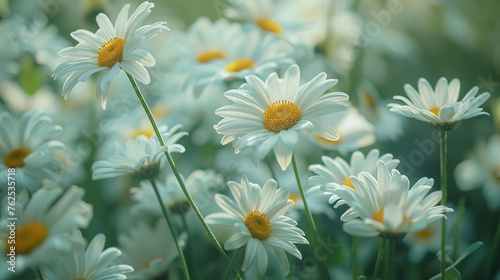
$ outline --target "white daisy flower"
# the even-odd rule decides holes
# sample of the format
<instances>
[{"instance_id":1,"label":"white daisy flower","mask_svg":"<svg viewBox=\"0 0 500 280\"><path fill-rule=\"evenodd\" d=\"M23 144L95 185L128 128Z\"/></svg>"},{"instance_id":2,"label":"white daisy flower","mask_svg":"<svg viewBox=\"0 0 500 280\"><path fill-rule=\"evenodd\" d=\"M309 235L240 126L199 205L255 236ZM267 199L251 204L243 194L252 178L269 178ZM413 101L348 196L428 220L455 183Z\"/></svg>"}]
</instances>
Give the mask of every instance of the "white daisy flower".
<instances>
[{"instance_id":1,"label":"white daisy flower","mask_svg":"<svg viewBox=\"0 0 500 280\"><path fill-rule=\"evenodd\" d=\"M225 250L232 250L240 248L246 245L245 255L241 271L246 271L253 263L257 265L259 274L263 275L267 271L269 257L276 256L286 274L289 270L289 263L285 251L300 259L302 255L293 243L302 244L308 244L303 232L296 226L297 222L283 214L293 208L294 202L288 199L289 194L286 189L278 188L276 181L272 179L268 180L261 189L259 185L248 182L247 178L243 177L240 184L231 180L228 184L235 201L222 194L215 195L215 201L224 212L210 214L206 218L208 224L234 227L236 231L224 244Z\"/></svg>"},{"instance_id":2,"label":"white daisy flower","mask_svg":"<svg viewBox=\"0 0 500 280\"><path fill-rule=\"evenodd\" d=\"M375 138L373 125L362 115L359 112L356 108L350 107L347 113L342 117L338 118L338 122L333 126L339 134L339 140L329 140L320 136L316 136L313 138L316 143L326 150L335 150L344 155L349 152L374 144L376 140Z\"/></svg>"},{"instance_id":3,"label":"white daisy flower","mask_svg":"<svg viewBox=\"0 0 500 280\"><path fill-rule=\"evenodd\" d=\"M440 250L441 242L441 220L437 220L433 222L428 224L425 228L418 231L411 232L407 234L403 240L407 245L408 243L410 249L408 253L408 257L409 261L413 263L417 263L421 261L425 256L427 252L432 252L436 253Z\"/></svg>"},{"instance_id":4,"label":"white daisy flower","mask_svg":"<svg viewBox=\"0 0 500 280\"><path fill-rule=\"evenodd\" d=\"M177 249L174 245L171 234L164 219L160 219L153 228L146 224L145 222L141 222L136 226L131 229L128 235L118 235L118 242L123 253L118 260L123 263L133 266L134 272L128 275L128 279L153 279L159 276L165 272L170 264L178 257ZM177 239L182 247L186 239L186 235L182 235Z\"/></svg>"},{"instance_id":5,"label":"white daisy flower","mask_svg":"<svg viewBox=\"0 0 500 280\"><path fill-rule=\"evenodd\" d=\"M335 193L336 188L347 187L353 188L353 184L350 180L351 176L356 176L361 172L366 172L374 176L377 174L378 162L380 161L384 162L389 170L396 168L399 164L399 160L393 158L393 154L387 153L381 156L378 149L373 149L365 156L359 151L354 152L351 157L350 164L340 157L333 158L326 156L322 156L323 165L319 164L314 164L309 166L309 170L316 174L316 175L309 177L309 185L318 186L327 193L331 194L330 203L333 203L340 199ZM335 206L337 207L341 204Z\"/></svg>"},{"instance_id":6,"label":"white daisy flower","mask_svg":"<svg viewBox=\"0 0 500 280\"><path fill-rule=\"evenodd\" d=\"M156 136L149 138L144 135L140 135L135 139L131 138L127 139L124 147L117 143L116 148L115 155L106 160L100 160L95 162L92 167L93 173L92 178L95 180L114 177L129 174L141 180L153 178L157 175L164 159L164 152L177 153L182 153L186 150L181 144L175 143L188 133L184 132L176 132L182 126L178 125L169 129L165 126L160 127L160 131L165 142L165 146L161 146Z\"/></svg>"},{"instance_id":7,"label":"white daisy flower","mask_svg":"<svg viewBox=\"0 0 500 280\"><path fill-rule=\"evenodd\" d=\"M121 251L113 247L103 250L106 238L103 234L97 234L92 240L85 250L84 244L78 246L71 252L58 253L53 265L49 266L43 266L39 269L44 279L50 280L69 279L103 280L114 279L126 279L125 274L132 272L133 268L128 265L110 265L121 255ZM82 238L80 230L73 234Z\"/></svg>"},{"instance_id":8,"label":"white daisy flower","mask_svg":"<svg viewBox=\"0 0 500 280\"><path fill-rule=\"evenodd\" d=\"M441 191L436 191L427 195L434 183L433 179L422 178L410 188L410 184L408 178L395 169L389 170L383 162L379 161L376 178L368 172L362 172L356 177L349 177L353 187L344 188L340 187L335 190L335 194L350 207L340 218L344 223L343 228L346 233L357 236L381 236L387 238L401 238L409 232L424 230L429 223L446 217L444 213L454 210L442 205L434 206L441 201Z\"/></svg>"},{"instance_id":9,"label":"white daisy flower","mask_svg":"<svg viewBox=\"0 0 500 280\"><path fill-rule=\"evenodd\" d=\"M476 190L474 189L482 188L483 196L489 209L493 211L500 209L500 135L496 134L491 137L487 143L480 142L474 150L471 158L460 163L455 170L455 175L457 186L463 191Z\"/></svg>"},{"instance_id":10,"label":"white daisy flower","mask_svg":"<svg viewBox=\"0 0 500 280\"><path fill-rule=\"evenodd\" d=\"M339 135L331 124L336 122L335 113L345 111L348 107L344 104L348 99L347 94L339 92L323 93L336 84L338 80L326 79L326 73L321 73L305 84L299 87L300 71L298 65L292 65L285 73L282 79L279 79L276 73L271 74L265 82L256 76L250 75L245 78L246 82L239 89L228 91L223 95L235 103L218 109L215 113L224 118L214 127L219 134L224 134L222 141L223 145L233 141L236 154L241 149L247 147L255 148L255 160L262 160L273 148L277 160L281 168L285 170L291 161L292 150L298 139L298 132L302 131L323 137L329 140L339 140Z\"/></svg>"},{"instance_id":11,"label":"white daisy flower","mask_svg":"<svg viewBox=\"0 0 500 280\"><path fill-rule=\"evenodd\" d=\"M123 6L113 26L107 15L101 13L95 18L100 29L94 33L81 29L71 33L72 37L79 42L75 47L69 47L61 50L59 54L62 58L63 62L56 67L53 74L55 79L65 76L67 77L63 86L63 95L65 99L78 82L85 80L94 73L105 72L98 83L96 91L101 106L104 110L106 106L106 96L110 82L121 69L134 77L143 84L149 84L151 80L150 76L145 67L153 67L156 63L154 57L146 50L139 48L141 44L155 36L162 30L168 30L165 22L159 22L139 27L155 5L145 1L134 11L130 17L128 15L130 4Z\"/></svg>"},{"instance_id":12,"label":"white daisy flower","mask_svg":"<svg viewBox=\"0 0 500 280\"><path fill-rule=\"evenodd\" d=\"M196 170L187 177L184 181L187 189L199 207L203 206L208 201L198 201L198 197L205 199L207 198L201 194L204 192L209 192L210 189L217 188L222 185L223 179L221 175L212 170ZM175 211L181 211L183 212L189 208L186 197L173 173L169 173L164 181L157 181L157 186L163 201L165 207L169 208ZM133 209L137 211L142 211L160 216L163 214L159 204L158 199L149 181L143 181L140 188L132 188L130 191L135 202Z\"/></svg>"},{"instance_id":13,"label":"white daisy flower","mask_svg":"<svg viewBox=\"0 0 500 280\"><path fill-rule=\"evenodd\" d=\"M3 205L2 218L0 222L0 250L7 253L0 256L0 278L6 279L6 274L11 272L7 270L9 253L14 250L16 263L16 273L20 273L29 268L33 268L39 265L54 263L58 252L68 252L79 244L83 244L84 240L80 236L70 235L76 230L87 227L93 214L92 206L82 201L84 190L76 186L72 186L65 192L59 188L43 188L36 191L27 203L16 201L17 207L15 213L16 220L15 237L15 244L7 242L12 234L8 226L12 221L7 219L12 217L7 210L7 204Z\"/></svg>"},{"instance_id":14,"label":"white daisy flower","mask_svg":"<svg viewBox=\"0 0 500 280\"><path fill-rule=\"evenodd\" d=\"M479 90L477 86L473 87L465 96L461 101L458 101L460 86L460 81L454 78L449 84L446 78L442 77L438 81L434 90L426 79L420 78L418 84L418 91L409 84L405 84L404 88L406 93L410 99L402 96L394 96L394 99L403 101L405 105L396 104L394 103L389 104L390 110L405 116L429 123L441 129L449 129L457 122L466 119L481 115L490 115L480 107L490 96L489 92L484 92L475 97Z\"/></svg>"},{"instance_id":15,"label":"white daisy flower","mask_svg":"<svg viewBox=\"0 0 500 280\"><path fill-rule=\"evenodd\" d=\"M59 177L57 173L63 166L53 153L56 151L64 149L64 144L54 139L61 134L62 126L53 124L51 118L37 110L33 110L24 114L18 119L13 118L9 113L5 112L0 115L0 181L7 182L8 170L15 167L16 186L30 189L31 191L35 191L39 185L38 179L48 179L57 181ZM6 189L6 183L1 189Z\"/></svg>"}]
</instances>

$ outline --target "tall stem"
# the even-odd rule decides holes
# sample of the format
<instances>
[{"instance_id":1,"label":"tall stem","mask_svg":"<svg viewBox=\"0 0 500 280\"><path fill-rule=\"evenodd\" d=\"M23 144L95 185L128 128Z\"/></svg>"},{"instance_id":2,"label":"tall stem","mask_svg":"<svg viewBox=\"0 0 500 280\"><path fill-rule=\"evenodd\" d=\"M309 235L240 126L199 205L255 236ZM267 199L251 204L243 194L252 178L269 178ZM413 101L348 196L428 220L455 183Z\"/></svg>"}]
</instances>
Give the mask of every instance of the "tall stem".
<instances>
[{"instance_id":1,"label":"tall stem","mask_svg":"<svg viewBox=\"0 0 500 280\"><path fill-rule=\"evenodd\" d=\"M302 185L296 162L295 156L296 155L292 154L292 164L298 186L299 191L304 206L304 210L310 226L313 231L314 236L313 237L312 243L315 247L319 246L318 242L319 236L316 226L313 219L312 214L309 209L308 205ZM320 262L320 271L322 275L322 279L331 279L329 271L326 263L326 259Z\"/></svg>"},{"instance_id":2,"label":"tall stem","mask_svg":"<svg viewBox=\"0 0 500 280\"><path fill-rule=\"evenodd\" d=\"M379 269L380 271L380 268L382 260L385 247L387 239L385 238L383 238L377 255L377 258L374 270L373 279L373 280L377 280Z\"/></svg>"},{"instance_id":3,"label":"tall stem","mask_svg":"<svg viewBox=\"0 0 500 280\"><path fill-rule=\"evenodd\" d=\"M447 130L439 130L440 142L440 158L441 180L441 186L442 196L441 205L445 206L447 202ZM445 279L446 269L446 218L442 218L441 237L441 279Z\"/></svg>"},{"instance_id":4,"label":"tall stem","mask_svg":"<svg viewBox=\"0 0 500 280\"><path fill-rule=\"evenodd\" d=\"M498 246L500 239L500 220L497 225L497 226L492 245L489 252L485 268L484 280L485 280L489 279L489 275L490 275L494 258L497 251Z\"/></svg>"},{"instance_id":5,"label":"tall stem","mask_svg":"<svg viewBox=\"0 0 500 280\"><path fill-rule=\"evenodd\" d=\"M154 179L150 179L150 181L161 208L164 217L167 222L169 229L180 259L185 279L188 280L190 279L186 261L183 253L182 249L179 244L177 238L178 237L177 232L173 224L172 219L169 212L165 207L161 198L158 188Z\"/></svg>"},{"instance_id":6,"label":"tall stem","mask_svg":"<svg viewBox=\"0 0 500 280\"><path fill-rule=\"evenodd\" d=\"M352 279L355 280L357 279L356 266L356 243L357 239L356 236L353 236L352 239L352 256L351 261L352 275Z\"/></svg>"},{"instance_id":7,"label":"tall stem","mask_svg":"<svg viewBox=\"0 0 500 280\"><path fill-rule=\"evenodd\" d=\"M212 242L216 247L219 252L227 262L228 264L231 262L229 258L215 236L210 228L205 221L202 215L188 191L186 187L182 178L177 170L176 166L173 159L168 151L166 151L165 155L172 170L190 206L194 212L199 221ZM140 102L153 128L161 146L165 146L165 144L155 120L152 113L139 88L133 76L126 72L125 72ZM238 279L241 279L237 271L233 268L233 272L236 274Z\"/></svg>"},{"instance_id":8,"label":"tall stem","mask_svg":"<svg viewBox=\"0 0 500 280\"><path fill-rule=\"evenodd\" d=\"M231 269L230 271L230 267L234 267L234 264L238 258L241 252L243 247L241 247L237 249L232 258L230 264L231 265L227 268L223 278L223 280L227 280L229 276Z\"/></svg>"}]
</instances>

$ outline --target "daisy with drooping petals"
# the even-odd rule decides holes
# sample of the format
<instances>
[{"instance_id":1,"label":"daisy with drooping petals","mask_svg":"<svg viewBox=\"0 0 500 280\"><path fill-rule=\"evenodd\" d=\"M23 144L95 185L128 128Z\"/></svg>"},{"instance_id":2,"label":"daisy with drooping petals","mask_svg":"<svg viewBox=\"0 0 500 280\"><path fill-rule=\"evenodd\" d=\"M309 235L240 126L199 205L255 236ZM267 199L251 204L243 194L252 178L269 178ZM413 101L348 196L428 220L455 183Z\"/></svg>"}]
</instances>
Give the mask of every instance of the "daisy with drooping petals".
<instances>
[{"instance_id":1,"label":"daisy with drooping petals","mask_svg":"<svg viewBox=\"0 0 500 280\"><path fill-rule=\"evenodd\" d=\"M159 128L165 142L165 146L161 146L156 136L149 138L144 135L139 135L136 139L130 138L126 141L125 147L121 146L117 143L115 155L107 160L100 160L95 162L92 167L93 172L92 176L94 180L114 177L129 174L141 180L154 178L158 173L163 160L164 152L177 153L182 153L186 150L181 144L175 143L181 138L187 134L187 132L176 132L182 126L178 125L169 129L165 126Z\"/></svg>"},{"instance_id":2,"label":"daisy with drooping petals","mask_svg":"<svg viewBox=\"0 0 500 280\"><path fill-rule=\"evenodd\" d=\"M323 137L329 140L338 140L339 135L332 125L336 120L333 116L337 113L348 110L345 103L348 99L347 94L339 92L323 93L336 84L338 80L326 79L326 73L321 73L305 84L299 87L300 71L298 65L292 65L285 73L281 80L276 73L272 73L265 82L256 76L250 75L245 78L246 82L239 89L228 91L223 95L235 103L217 109L215 113L224 118L214 127L219 134L224 134L222 141L223 145L233 141L233 146L236 152L245 147L255 147L255 160L262 160L273 148L277 160L282 170L286 169L291 162L292 150L298 139L298 132L302 131Z\"/></svg>"},{"instance_id":3,"label":"daisy with drooping petals","mask_svg":"<svg viewBox=\"0 0 500 280\"><path fill-rule=\"evenodd\" d=\"M54 153L59 150L63 150L65 146L62 142L54 139L62 132L61 126L53 124L51 118L37 110L33 110L26 113L19 119L15 119L7 112L0 114L0 179L6 184L2 184L2 189L6 190L8 173L9 169L15 168L16 186L30 189L31 191L35 191L39 186L38 179L48 179L56 181L59 177L57 173L62 167L61 163L57 158Z\"/></svg>"},{"instance_id":4,"label":"daisy with drooping petals","mask_svg":"<svg viewBox=\"0 0 500 280\"><path fill-rule=\"evenodd\" d=\"M308 244L303 232L296 226L297 222L283 214L293 208L294 202L288 199L289 195L287 189L279 188L273 179L268 180L261 189L259 185L248 182L247 178L243 177L240 184L231 180L228 185L235 200L221 194L215 195L215 201L224 212L210 214L206 218L208 224L234 227L236 231L224 244L225 250L232 250L240 248L246 245L244 260L242 266L242 271L246 271L252 265L256 265L261 276L267 271L269 257L276 257L284 270L287 274L290 267L285 251L300 259L303 257L294 244Z\"/></svg>"},{"instance_id":5,"label":"daisy with drooping petals","mask_svg":"<svg viewBox=\"0 0 500 280\"><path fill-rule=\"evenodd\" d=\"M56 259L57 261L51 266L43 266L39 269L44 279L50 280L69 279L104 280L113 279L126 279L125 274L132 272L133 268L131 266L122 264L116 265L110 265L121 255L121 251L113 247L103 250L106 238L103 234L99 234L92 239L86 250L83 244L78 246L71 252L59 253ZM73 234L82 238L80 230Z\"/></svg>"},{"instance_id":6,"label":"daisy with drooping petals","mask_svg":"<svg viewBox=\"0 0 500 280\"><path fill-rule=\"evenodd\" d=\"M352 187L346 188L337 188L334 193L350 207L341 217L344 222L343 228L346 233L357 236L380 236L386 238L401 238L409 232L424 230L428 224L446 217L444 213L454 210L442 205L434 206L441 201L441 191L436 191L427 195L433 185L434 179L422 178L410 188L410 184L408 178L395 169L389 170L385 163L379 160L376 177L367 172L362 172L357 176L350 177Z\"/></svg>"},{"instance_id":7,"label":"daisy with drooping petals","mask_svg":"<svg viewBox=\"0 0 500 280\"><path fill-rule=\"evenodd\" d=\"M131 75L143 84L150 84L151 78L145 67L153 67L156 63L154 57L144 49L139 48L141 44L155 36L163 30L168 30L165 21L139 27L155 5L147 1L142 3L130 16L128 15L130 4L123 6L113 26L107 15L100 13L96 18L99 29L94 33L81 29L71 33L72 37L79 42L75 47L69 47L60 51L63 62L56 67L53 74L55 79L67 76L61 92L66 99L77 83L86 79L93 74L99 72L105 72L98 83L96 91L101 106L104 110L106 106L106 95L110 82L121 69Z\"/></svg>"},{"instance_id":8,"label":"daisy with drooping petals","mask_svg":"<svg viewBox=\"0 0 500 280\"><path fill-rule=\"evenodd\" d=\"M319 164L314 164L309 166L309 170L316 174L309 178L309 185L318 186L327 193L331 194L330 203L333 203L340 198L334 193L336 189L342 187L353 187L352 183L350 180L351 176L356 176L361 172L366 172L374 176L377 174L378 162L380 161L384 162L389 170L396 168L399 164L399 160L393 158L393 154L387 153L381 156L379 150L373 149L365 156L359 151L357 151L352 154L350 164L340 157L333 158L326 156L322 156L323 165Z\"/></svg>"},{"instance_id":9,"label":"daisy with drooping petals","mask_svg":"<svg viewBox=\"0 0 500 280\"><path fill-rule=\"evenodd\" d=\"M9 214L14 212L2 211L2 218L0 222L0 251L10 253L14 245L16 265L16 273L21 273L29 268L34 268L40 265L53 263L56 259L57 252L67 252L84 242L83 238L71 234L76 230L87 227L93 215L92 206L82 201L84 190L76 186L72 186L65 192L59 188L41 188L34 193L28 202L16 201L15 244L8 241L11 234L8 226L12 221L6 219L14 217ZM7 269L9 256L3 253L0 257L0 279L7 279L6 275L11 272ZM7 205L3 205L3 209L7 209Z\"/></svg>"},{"instance_id":10,"label":"daisy with drooping petals","mask_svg":"<svg viewBox=\"0 0 500 280\"><path fill-rule=\"evenodd\" d=\"M404 89L410 99L402 96L394 96L394 99L403 101L405 105L392 103L387 105L392 108L390 110L405 116L429 123L441 129L448 130L457 122L466 119L481 115L490 115L480 107L490 96L489 92L484 92L475 97L479 90L477 86L473 87L465 96L461 101L458 101L460 86L460 81L454 78L449 84L446 78L442 77L438 81L434 90L426 79L420 78L418 82L418 91L409 84L405 84Z\"/></svg>"}]
</instances>

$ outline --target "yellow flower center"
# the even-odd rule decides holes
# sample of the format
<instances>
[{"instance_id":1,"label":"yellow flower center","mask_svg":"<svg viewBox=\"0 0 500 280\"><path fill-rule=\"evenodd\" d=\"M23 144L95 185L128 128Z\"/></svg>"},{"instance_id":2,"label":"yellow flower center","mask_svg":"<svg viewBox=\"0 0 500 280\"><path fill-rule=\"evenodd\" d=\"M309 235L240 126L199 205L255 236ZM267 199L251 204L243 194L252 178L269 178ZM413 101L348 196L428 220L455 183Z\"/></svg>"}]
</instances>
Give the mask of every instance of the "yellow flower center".
<instances>
[{"instance_id":1,"label":"yellow flower center","mask_svg":"<svg viewBox=\"0 0 500 280\"><path fill-rule=\"evenodd\" d=\"M355 188L352 183L350 179L350 177L348 177L343 181L342 185L344 185L350 187L355 190Z\"/></svg>"},{"instance_id":2,"label":"yellow flower center","mask_svg":"<svg viewBox=\"0 0 500 280\"><path fill-rule=\"evenodd\" d=\"M364 95L366 103L370 108L373 108L375 104L375 103L371 96L367 93L364 94Z\"/></svg>"},{"instance_id":3,"label":"yellow flower center","mask_svg":"<svg viewBox=\"0 0 500 280\"><path fill-rule=\"evenodd\" d=\"M433 233L430 229L426 228L427 229L424 229L415 233L415 237L416 236L420 238L423 238L424 239L432 237Z\"/></svg>"},{"instance_id":4,"label":"yellow flower center","mask_svg":"<svg viewBox=\"0 0 500 280\"><path fill-rule=\"evenodd\" d=\"M326 138L319 136L315 136L315 138L321 142L328 144L337 144L341 143L342 139L341 135L339 133L339 138L336 140L330 140Z\"/></svg>"},{"instance_id":5,"label":"yellow flower center","mask_svg":"<svg viewBox=\"0 0 500 280\"><path fill-rule=\"evenodd\" d=\"M28 223L18 228L15 233L16 241L15 245L8 244L8 238L7 240L6 249L10 251L10 246L15 246L15 250L16 254L28 254L37 247L44 242L48 234L47 228L43 225L39 223L34 222L32 223Z\"/></svg>"},{"instance_id":6,"label":"yellow flower center","mask_svg":"<svg viewBox=\"0 0 500 280\"><path fill-rule=\"evenodd\" d=\"M429 110L429 111L435 115L437 117L439 117L440 108L442 107L436 107Z\"/></svg>"},{"instance_id":7,"label":"yellow flower center","mask_svg":"<svg viewBox=\"0 0 500 280\"><path fill-rule=\"evenodd\" d=\"M9 152L6 157L4 163L5 161L5 165L9 168L13 168L22 167L25 165L24 160L30 153L30 151L24 147L20 147Z\"/></svg>"},{"instance_id":8,"label":"yellow flower center","mask_svg":"<svg viewBox=\"0 0 500 280\"><path fill-rule=\"evenodd\" d=\"M112 68L117 62L121 62L123 58L123 49L127 40L116 37L111 39L103 44L100 48L98 55L98 65L101 67L105 67Z\"/></svg>"},{"instance_id":9,"label":"yellow flower center","mask_svg":"<svg viewBox=\"0 0 500 280\"><path fill-rule=\"evenodd\" d=\"M269 220L265 214L258 211L252 211L246 218L245 223L252 236L260 240L265 240L270 235L271 231L271 224Z\"/></svg>"},{"instance_id":10,"label":"yellow flower center","mask_svg":"<svg viewBox=\"0 0 500 280\"><path fill-rule=\"evenodd\" d=\"M302 198L298 195L294 193L290 193L288 199L292 200L295 203L299 202L301 199Z\"/></svg>"},{"instance_id":11,"label":"yellow flower center","mask_svg":"<svg viewBox=\"0 0 500 280\"><path fill-rule=\"evenodd\" d=\"M293 103L289 101L278 101L269 105L266 109L264 113L264 127L267 129L277 133L278 132L292 128L295 124L301 120L302 114L300 109Z\"/></svg>"},{"instance_id":12,"label":"yellow flower center","mask_svg":"<svg viewBox=\"0 0 500 280\"><path fill-rule=\"evenodd\" d=\"M226 66L226 70L229 72L236 72L253 67L254 63L253 60L249 59L238 59L233 61Z\"/></svg>"},{"instance_id":13,"label":"yellow flower center","mask_svg":"<svg viewBox=\"0 0 500 280\"><path fill-rule=\"evenodd\" d=\"M256 23L257 25L264 30L272 32L278 34L280 34L282 29L279 23L270 18L261 18L256 21Z\"/></svg>"},{"instance_id":14,"label":"yellow flower center","mask_svg":"<svg viewBox=\"0 0 500 280\"><path fill-rule=\"evenodd\" d=\"M151 138L155 133L153 129L151 128L149 129L139 129L133 132L130 137L134 139L135 139L141 135L145 135L146 137Z\"/></svg>"},{"instance_id":15,"label":"yellow flower center","mask_svg":"<svg viewBox=\"0 0 500 280\"><path fill-rule=\"evenodd\" d=\"M379 222L383 224L384 222L384 218L383 220L384 214L384 208L381 208L378 212L374 214L373 219L374 220ZM406 222L407 218L406 214L403 214L403 220L402 224L404 224ZM410 224L411 226L411 221Z\"/></svg>"},{"instance_id":16,"label":"yellow flower center","mask_svg":"<svg viewBox=\"0 0 500 280\"><path fill-rule=\"evenodd\" d=\"M197 57L197 61L201 63L206 63L212 60L217 59L222 59L226 57L225 54L219 51L207 51L202 53Z\"/></svg>"},{"instance_id":17,"label":"yellow flower center","mask_svg":"<svg viewBox=\"0 0 500 280\"><path fill-rule=\"evenodd\" d=\"M500 182L500 166L496 166L498 167L493 167L491 171L491 173L493 177L496 181Z\"/></svg>"}]
</instances>

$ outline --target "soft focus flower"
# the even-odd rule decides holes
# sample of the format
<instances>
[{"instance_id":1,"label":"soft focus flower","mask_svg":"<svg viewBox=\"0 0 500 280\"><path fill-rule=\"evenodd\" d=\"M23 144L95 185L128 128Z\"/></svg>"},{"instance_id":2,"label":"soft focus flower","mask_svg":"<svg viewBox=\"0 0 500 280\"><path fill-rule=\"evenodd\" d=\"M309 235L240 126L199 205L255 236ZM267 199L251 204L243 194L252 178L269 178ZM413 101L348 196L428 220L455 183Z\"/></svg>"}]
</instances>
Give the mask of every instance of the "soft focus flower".
<instances>
[{"instance_id":1,"label":"soft focus flower","mask_svg":"<svg viewBox=\"0 0 500 280\"><path fill-rule=\"evenodd\" d=\"M43 266L39 269L44 279L50 280L65 279L107 280L110 279L126 279L125 274L132 272L133 268L128 265L111 265L121 255L121 251L113 247L103 250L106 238L103 234L97 234L92 240L85 250L84 244L79 245L71 252L59 253L55 259L54 265L48 266ZM74 234L82 238L79 231Z\"/></svg>"},{"instance_id":2,"label":"soft focus flower","mask_svg":"<svg viewBox=\"0 0 500 280\"><path fill-rule=\"evenodd\" d=\"M356 108L350 107L346 114L337 119L338 121L333 125L340 137L336 140L329 140L319 136L314 136L314 140L318 145L327 150L335 150L344 155L349 152L374 144L376 140L374 134L374 126L362 115L359 112Z\"/></svg>"},{"instance_id":3,"label":"soft focus flower","mask_svg":"<svg viewBox=\"0 0 500 280\"><path fill-rule=\"evenodd\" d=\"M404 88L406 93L410 99L402 96L394 96L394 99L403 101L405 105L396 104L394 103L388 104L392 111L396 112L405 116L429 123L441 129L449 129L458 121L481 115L490 115L480 107L490 96L489 92L484 92L476 97L479 89L477 86L473 87L465 96L461 101L458 101L460 86L460 81L454 78L449 84L446 78L442 77L438 81L434 90L426 79L420 78L418 82L418 91L409 84L405 84Z\"/></svg>"},{"instance_id":4,"label":"soft focus flower","mask_svg":"<svg viewBox=\"0 0 500 280\"><path fill-rule=\"evenodd\" d=\"M353 176L349 178L353 187L340 187L334 190L335 194L350 207L340 218L345 222L343 228L346 233L358 236L379 236L393 238L399 238L410 232L423 230L430 223L447 216L443 213L454 210L442 205L434 206L441 201L441 191L436 191L427 195L433 184L433 179L422 178L410 188L410 184L408 178L395 169L389 170L383 161L379 161L376 177L367 172L361 172L357 177Z\"/></svg>"},{"instance_id":5,"label":"soft focus flower","mask_svg":"<svg viewBox=\"0 0 500 280\"><path fill-rule=\"evenodd\" d=\"M132 175L141 180L154 178L158 174L163 158L164 152L177 153L182 153L186 150L181 144L175 143L188 133L184 132L176 132L181 127L178 125L169 129L165 126L159 128L165 142L165 146L161 146L155 135L150 138L144 135L139 135L136 139L130 138L126 141L125 148L117 143L116 148L115 155L106 160L100 160L95 162L92 167L93 173L92 177L95 180L115 177L128 174Z\"/></svg>"},{"instance_id":6,"label":"soft focus flower","mask_svg":"<svg viewBox=\"0 0 500 280\"><path fill-rule=\"evenodd\" d=\"M37 110L33 110L22 115L19 119L15 119L7 112L0 114L0 178L4 183L2 188L6 188L7 184L8 170L14 168L15 172L16 186L30 189L32 192L39 188L39 179L43 179L58 180L57 172L62 166L61 162L54 155L55 151L64 149L64 144L55 138L62 132L61 126L53 124L51 118Z\"/></svg>"},{"instance_id":7,"label":"soft focus flower","mask_svg":"<svg viewBox=\"0 0 500 280\"><path fill-rule=\"evenodd\" d=\"M428 224L425 228L418 231L411 232L407 234L403 240L410 248L408 255L409 261L413 263L417 263L421 261L427 252L436 252L440 250L441 240L441 220L437 220Z\"/></svg>"},{"instance_id":8,"label":"soft focus flower","mask_svg":"<svg viewBox=\"0 0 500 280\"><path fill-rule=\"evenodd\" d=\"M123 254L118 259L120 263L124 263L133 267L134 272L128 275L128 279L154 279L166 271L168 267L178 255L177 250L172 239L172 236L164 219L160 219L153 228L142 221L136 226L131 229L128 235L119 235L118 239L121 250ZM185 242L185 235L181 235L178 239L181 248Z\"/></svg>"},{"instance_id":9,"label":"soft focus flower","mask_svg":"<svg viewBox=\"0 0 500 280\"><path fill-rule=\"evenodd\" d=\"M265 82L253 75L245 77L246 83L236 90L229 90L224 95L235 103L219 108L215 113L224 118L214 127L219 134L224 134L222 141L223 145L233 141L233 146L236 152L245 147L255 147L255 159L261 160L273 149L277 161L282 169L286 169L291 161L293 148L297 141L299 131L307 132L331 140L339 140L339 135L331 124L336 122L335 113L345 111L348 107L344 104L348 99L347 94L339 92L323 93L336 84L338 80L326 79L326 73L321 73L306 84L299 86L300 72L298 65L292 65L285 73L282 79L279 79L276 73L271 74Z\"/></svg>"},{"instance_id":10,"label":"soft focus flower","mask_svg":"<svg viewBox=\"0 0 500 280\"><path fill-rule=\"evenodd\" d=\"M321 157L323 164L314 164L309 166L309 170L316 174L309 178L309 185L318 186L327 193L331 194L330 203L333 203L340 198L335 193L335 189L342 187L353 187L351 180L350 181L351 176L356 176L361 172L366 172L374 176L376 175L379 161L384 162L389 170L396 168L399 164L399 160L393 158L393 154L387 153L381 156L379 150L373 149L366 156L359 151L354 152L351 157L350 164L340 157L333 158L326 156Z\"/></svg>"},{"instance_id":11,"label":"soft focus flower","mask_svg":"<svg viewBox=\"0 0 500 280\"><path fill-rule=\"evenodd\" d=\"M234 250L246 245L245 255L241 271L246 271L251 265L256 264L258 268L259 274L263 275L267 271L269 257L276 256L284 271L288 273L290 266L285 251L300 259L302 255L293 243L308 244L303 232L296 226L297 222L283 214L293 208L294 202L288 199L289 195L287 189L279 188L273 179L268 180L261 189L259 185L248 182L247 178L243 177L240 184L231 180L228 185L235 200L219 193L215 197L216 202L224 212L211 214L206 217L207 223L214 225L220 225L233 227L237 230L224 244L225 250Z\"/></svg>"},{"instance_id":12,"label":"soft focus flower","mask_svg":"<svg viewBox=\"0 0 500 280\"><path fill-rule=\"evenodd\" d=\"M455 170L455 176L457 185L461 190L466 191L476 189L481 187L486 204L491 211L494 211L500 208L500 135L496 134L491 137L487 143L481 142L479 143L473 152L472 157L460 163Z\"/></svg>"},{"instance_id":13,"label":"soft focus flower","mask_svg":"<svg viewBox=\"0 0 500 280\"><path fill-rule=\"evenodd\" d=\"M99 29L94 33L81 29L71 33L72 37L79 42L75 47L69 47L60 51L63 62L56 67L53 74L55 79L66 76L62 94L66 98L78 82L85 80L93 74L99 72L104 72L97 86L96 93L102 108L106 109L106 96L110 82L121 69L131 75L143 84L149 84L151 80L150 76L145 67L153 67L156 63L154 57L146 50L139 48L141 44L155 36L162 30L168 30L165 22L157 22L153 24L139 27L155 5L146 1L141 4L132 14L128 16L130 4L123 6L113 26L107 15L100 13L96 18Z\"/></svg>"},{"instance_id":14,"label":"soft focus flower","mask_svg":"<svg viewBox=\"0 0 500 280\"><path fill-rule=\"evenodd\" d=\"M76 186L71 186L64 194L61 188L43 188L36 191L27 203L16 202L17 206L15 212L7 211L7 204L2 206L2 218L0 222L0 250L9 254L14 243L8 243L8 239L11 234L8 224L13 222L6 219L14 217L10 213L14 213L16 218L15 241L16 273L44 264L55 263L58 252L68 252L84 242L81 236L71 235L74 231L87 227L93 214L92 206L82 201L84 190ZM0 277L6 280L6 274L11 272L7 270L7 261L8 255L2 253L0 268Z\"/></svg>"}]
</instances>

